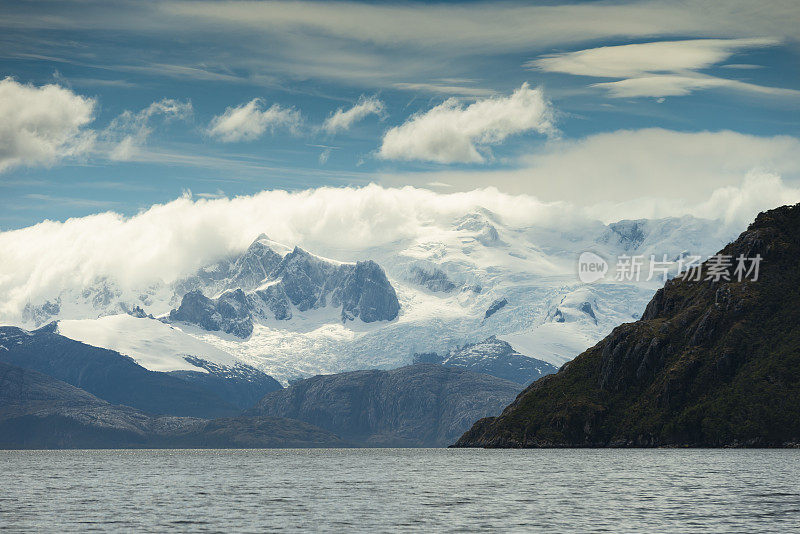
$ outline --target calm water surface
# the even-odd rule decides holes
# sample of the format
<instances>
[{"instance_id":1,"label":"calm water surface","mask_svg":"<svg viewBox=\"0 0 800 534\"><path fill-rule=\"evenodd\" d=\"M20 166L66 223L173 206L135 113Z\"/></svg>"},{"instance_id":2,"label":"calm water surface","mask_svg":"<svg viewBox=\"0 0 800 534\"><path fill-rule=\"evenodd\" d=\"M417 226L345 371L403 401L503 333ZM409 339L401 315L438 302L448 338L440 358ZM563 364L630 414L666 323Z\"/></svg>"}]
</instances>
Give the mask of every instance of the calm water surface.
<instances>
[{"instance_id":1,"label":"calm water surface","mask_svg":"<svg viewBox=\"0 0 800 534\"><path fill-rule=\"evenodd\" d=\"M0 451L0 530L52 532L119 531L263 532L268 530L353 532L450 531L574 532L579 531L648 532L787 532L800 530L800 450L555 450L320 449L308 450Z\"/></svg>"}]
</instances>

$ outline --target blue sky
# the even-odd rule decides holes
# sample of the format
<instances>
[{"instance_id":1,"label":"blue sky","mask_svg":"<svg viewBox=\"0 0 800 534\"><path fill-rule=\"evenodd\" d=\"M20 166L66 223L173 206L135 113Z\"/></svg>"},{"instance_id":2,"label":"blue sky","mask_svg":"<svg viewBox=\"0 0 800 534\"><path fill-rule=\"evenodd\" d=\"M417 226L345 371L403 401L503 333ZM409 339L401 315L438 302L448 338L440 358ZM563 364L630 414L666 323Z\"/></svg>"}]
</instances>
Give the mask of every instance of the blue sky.
<instances>
[{"instance_id":1,"label":"blue sky","mask_svg":"<svg viewBox=\"0 0 800 534\"><path fill-rule=\"evenodd\" d=\"M0 4L0 134L0 230L7 230L109 210L128 215L191 192L195 198L248 195L267 189L296 189L376 183L388 186L412 185L446 192L493 186L503 191L580 204L668 197L680 202L699 201L721 187L736 186L753 170L775 173L786 183L797 186L800 112L800 6L795 2L707 2L461 3L102 2L36 1ZM343 113L335 130L330 119L339 109Z\"/></svg>"}]
</instances>

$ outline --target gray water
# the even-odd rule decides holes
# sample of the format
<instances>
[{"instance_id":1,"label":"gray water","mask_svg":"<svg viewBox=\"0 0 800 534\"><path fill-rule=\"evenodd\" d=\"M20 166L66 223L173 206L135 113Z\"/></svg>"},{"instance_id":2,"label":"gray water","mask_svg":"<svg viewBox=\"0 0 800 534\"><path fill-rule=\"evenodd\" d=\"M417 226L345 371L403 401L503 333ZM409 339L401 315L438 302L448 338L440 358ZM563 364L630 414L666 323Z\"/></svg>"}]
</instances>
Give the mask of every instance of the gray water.
<instances>
[{"instance_id":1,"label":"gray water","mask_svg":"<svg viewBox=\"0 0 800 534\"><path fill-rule=\"evenodd\" d=\"M428 449L320 449L312 450L212 450L0 451L0 530L53 532L118 531L264 532L268 530L353 532L452 531L574 532L579 531L650 532L785 532L800 529L800 450L462 450Z\"/></svg>"}]
</instances>

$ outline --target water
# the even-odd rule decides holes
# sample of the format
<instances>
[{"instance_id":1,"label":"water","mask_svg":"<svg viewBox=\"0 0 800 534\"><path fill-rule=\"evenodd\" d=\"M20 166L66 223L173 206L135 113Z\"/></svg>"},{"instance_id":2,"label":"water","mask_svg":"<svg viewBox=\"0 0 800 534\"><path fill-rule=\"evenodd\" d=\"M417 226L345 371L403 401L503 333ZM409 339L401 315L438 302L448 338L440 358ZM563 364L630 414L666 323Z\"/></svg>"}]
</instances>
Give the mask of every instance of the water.
<instances>
[{"instance_id":1,"label":"water","mask_svg":"<svg viewBox=\"0 0 800 534\"><path fill-rule=\"evenodd\" d=\"M0 530L78 532L97 530L153 532L176 531L264 532L268 530L353 532L454 531L573 532L577 531L652 532L786 532L800 529L800 450L565 450L321 449L311 450L0 451Z\"/></svg>"}]
</instances>

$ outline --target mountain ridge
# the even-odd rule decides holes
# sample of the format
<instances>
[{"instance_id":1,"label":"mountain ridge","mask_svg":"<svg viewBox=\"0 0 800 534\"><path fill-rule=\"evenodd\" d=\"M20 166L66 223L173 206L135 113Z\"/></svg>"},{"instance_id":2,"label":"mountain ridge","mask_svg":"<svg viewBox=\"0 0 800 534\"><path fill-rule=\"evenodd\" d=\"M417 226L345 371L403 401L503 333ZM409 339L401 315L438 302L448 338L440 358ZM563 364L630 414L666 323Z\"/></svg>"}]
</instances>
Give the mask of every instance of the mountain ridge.
<instances>
[{"instance_id":1,"label":"mountain ridge","mask_svg":"<svg viewBox=\"0 0 800 534\"><path fill-rule=\"evenodd\" d=\"M344 446L348 445L333 434L303 422L271 417L202 419L193 417L155 416L127 406L112 404L76 387L37 371L0 362L0 449L140 448L242 448Z\"/></svg>"},{"instance_id":2,"label":"mountain ridge","mask_svg":"<svg viewBox=\"0 0 800 534\"><path fill-rule=\"evenodd\" d=\"M349 442L364 446L445 446L463 432L475 417L497 412L518 393L520 386L512 382L462 369L429 364L417 364L387 371L379 370L366 370L317 376L299 381L280 391L267 394L247 415L267 415L304 421L332 432Z\"/></svg>"},{"instance_id":3,"label":"mountain ridge","mask_svg":"<svg viewBox=\"0 0 800 534\"><path fill-rule=\"evenodd\" d=\"M0 362L37 371L85 390L113 404L124 404L150 413L180 416L215 417L238 415L244 405L248 407L265 393L282 387L274 379L253 368L212 368L208 362L196 361L198 370L177 375L149 370L137 364L134 359L114 351L93 346L62 336L56 332L57 325L53 323L34 331L28 331L14 327L0 327Z\"/></svg>"}]
</instances>

